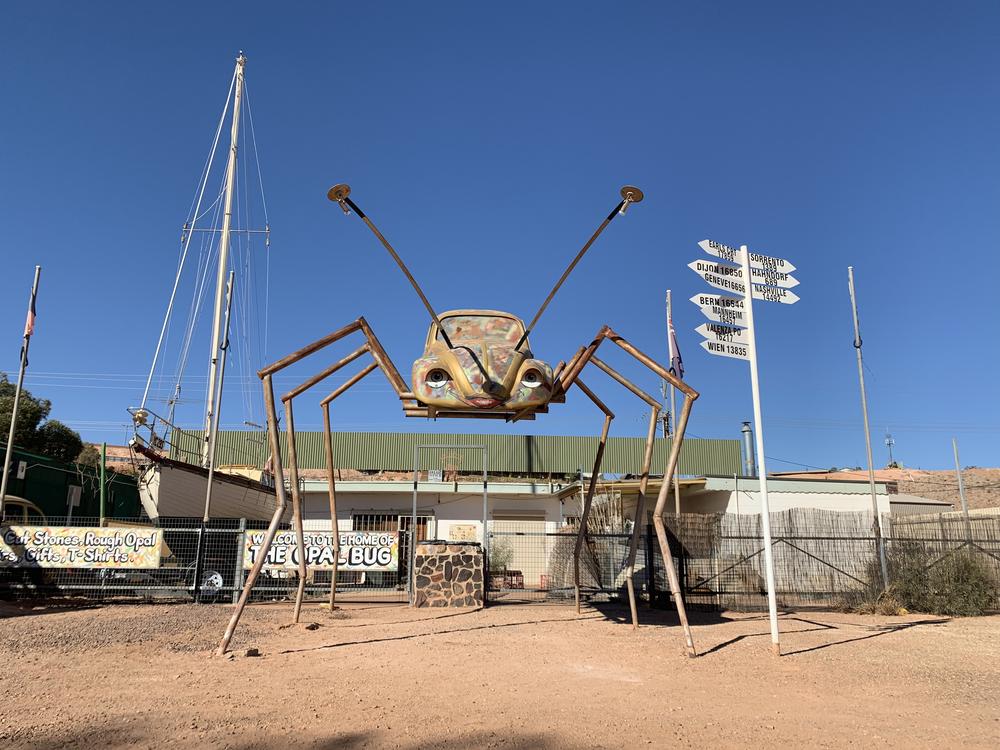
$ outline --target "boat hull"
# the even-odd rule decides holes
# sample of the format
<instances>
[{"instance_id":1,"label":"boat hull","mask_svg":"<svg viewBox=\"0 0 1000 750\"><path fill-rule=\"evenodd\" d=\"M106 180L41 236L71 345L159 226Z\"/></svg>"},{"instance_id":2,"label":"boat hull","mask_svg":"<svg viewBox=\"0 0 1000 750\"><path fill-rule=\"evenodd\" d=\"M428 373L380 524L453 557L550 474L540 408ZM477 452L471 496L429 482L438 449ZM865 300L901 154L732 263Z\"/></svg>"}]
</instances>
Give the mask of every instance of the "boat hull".
<instances>
[{"instance_id":1,"label":"boat hull","mask_svg":"<svg viewBox=\"0 0 1000 750\"><path fill-rule=\"evenodd\" d=\"M150 519L156 520L162 517L203 518L208 476L207 469L147 454L152 462L139 478L139 494L143 509ZM210 514L210 518L244 518L248 520L270 521L277 506L274 489L251 479L216 472L214 476ZM286 509L283 520L288 520L290 509Z\"/></svg>"}]
</instances>

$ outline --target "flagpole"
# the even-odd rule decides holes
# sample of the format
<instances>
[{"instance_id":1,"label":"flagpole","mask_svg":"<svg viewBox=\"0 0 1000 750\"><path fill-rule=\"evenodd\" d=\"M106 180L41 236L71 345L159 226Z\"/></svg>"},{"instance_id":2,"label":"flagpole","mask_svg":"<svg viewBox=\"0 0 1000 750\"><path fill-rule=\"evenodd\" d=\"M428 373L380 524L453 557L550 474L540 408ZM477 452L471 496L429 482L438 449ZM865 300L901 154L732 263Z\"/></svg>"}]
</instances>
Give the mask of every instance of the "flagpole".
<instances>
[{"instance_id":1,"label":"flagpole","mask_svg":"<svg viewBox=\"0 0 1000 750\"><path fill-rule=\"evenodd\" d=\"M8 475L11 463L18 410L24 375L26 369L29 344L34 325L34 310L39 282L41 266L36 265L34 277L29 303L28 316L26 322L21 353L19 372L17 380L5 455L2 478L0 482L0 520L3 516L3 504L6 497L8 482Z\"/></svg>"},{"instance_id":2,"label":"flagpole","mask_svg":"<svg viewBox=\"0 0 1000 750\"><path fill-rule=\"evenodd\" d=\"M674 347L674 339L675 333L672 318L672 291L668 289L666 293L666 299L668 326L668 361L671 368L673 368L675 354ZM675 505L675 514L680 514L680 498L678 472L675 467L673 474L674 495ZM676 412L675 397L675 387L672 383L669 387L670 403L670 420L675 419ZM681 377L681 373L674 373L677 377ZM673 428L671 427L671 436L673 433Z\"/></svg>"}]
</instances>

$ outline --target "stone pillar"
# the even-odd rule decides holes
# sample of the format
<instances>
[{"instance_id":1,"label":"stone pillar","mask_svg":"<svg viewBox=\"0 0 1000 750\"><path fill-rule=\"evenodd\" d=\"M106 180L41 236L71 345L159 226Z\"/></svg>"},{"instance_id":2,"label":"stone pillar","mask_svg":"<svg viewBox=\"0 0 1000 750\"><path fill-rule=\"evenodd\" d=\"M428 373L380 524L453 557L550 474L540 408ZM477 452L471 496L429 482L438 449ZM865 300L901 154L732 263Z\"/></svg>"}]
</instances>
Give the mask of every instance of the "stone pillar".
<instances>
[{"instance_id":1,"label":"stone pillar","mask_svg":"<svg viewBox=\"0 0 1000 750\"><path fill-rule=\"evenodd\" d=\"M480 543L468 542L422 541L417 544L414 563L415 574L415 592L414 601L416 607L482 607L484 603L484 556Z\"/></svg>"}]
</instances>

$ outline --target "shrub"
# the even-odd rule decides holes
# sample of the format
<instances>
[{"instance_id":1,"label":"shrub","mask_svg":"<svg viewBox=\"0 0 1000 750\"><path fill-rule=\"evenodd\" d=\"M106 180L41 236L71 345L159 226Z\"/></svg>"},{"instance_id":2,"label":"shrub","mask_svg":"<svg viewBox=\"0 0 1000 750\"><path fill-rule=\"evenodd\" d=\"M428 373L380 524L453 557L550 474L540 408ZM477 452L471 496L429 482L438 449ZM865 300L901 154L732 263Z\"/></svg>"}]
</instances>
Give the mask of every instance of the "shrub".
<instances>
[{"instance_id":1,"label":"shrub","mask_svg":"<svg viewBox=\"0 0 1000 750\"><path fill-rule=\"evenodd\" d=\"M929 578L930 590L928 611L937 614L960 616L979 616L996 607L998 593L997 583L990 569L974 550L963 550L952 554L948 555L931 567Z\"/></svg>"},{"instance_id":2,"label":"shrub","mask_svg":"<svg viewBox=\"0 0 1000 750\"><path fill-rule=\"evenodd\" d=\"M880 587L881 571L877 558L867 565L870 584L847 595L844 605L846 609L864 614L896 615L917 612L954 616L974 616L981 615L997 607L1000 588L992 569L973 548L940 554L919 543L894 544L887 558L890 582L884 591Z\"/></svg>"}]
</instances>

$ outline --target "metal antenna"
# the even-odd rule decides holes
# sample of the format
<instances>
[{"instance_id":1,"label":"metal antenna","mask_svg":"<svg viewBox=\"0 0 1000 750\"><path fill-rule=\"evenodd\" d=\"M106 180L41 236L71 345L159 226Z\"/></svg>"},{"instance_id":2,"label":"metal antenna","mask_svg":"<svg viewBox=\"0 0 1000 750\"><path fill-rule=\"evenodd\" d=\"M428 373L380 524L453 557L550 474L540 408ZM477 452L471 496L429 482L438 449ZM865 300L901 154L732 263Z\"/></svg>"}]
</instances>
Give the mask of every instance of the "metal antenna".
<instances>
[{"instance_id":1,"label":"metal antenna","mask_svg":"<svg viewBox=\"0 0 1000 750\"><path fill-rule=\"evenodd\" d=\"M524 333L515 347L518 351L563 283L597 238L617 215L624 214L630 204L641 202L644 197L642 190L633 186L626 186L621 188L620 193L622 199L585 244L568 266L526 328Z\"/></svg>"},{"instance_id":2,"label":"metal antenna","mask_svg":"<svg viewBox=\"0 0 1000 750\"><path fill-rule=\"evenodd\" d=\"M327 197L338 204L347 216L353 211L361 218L390 254L409 281L419 297L436 325L449 349L454 348L440 320L413 276L397 253L373 223L364 213L349 197L351 190L347 184L337 184L328 191Z\"/></svg>"}]
</instances>

